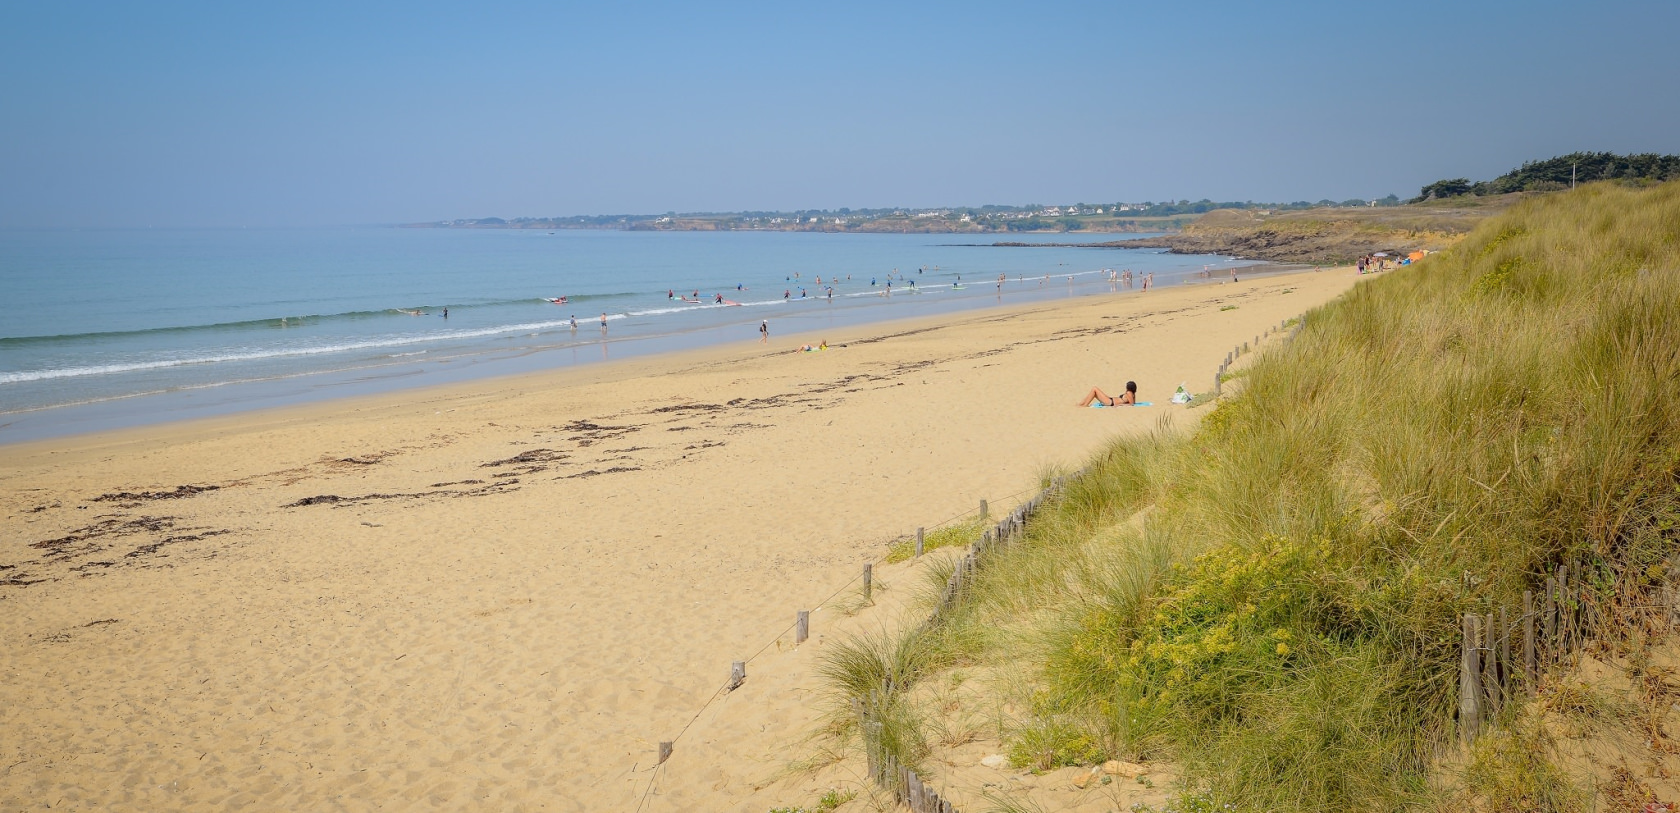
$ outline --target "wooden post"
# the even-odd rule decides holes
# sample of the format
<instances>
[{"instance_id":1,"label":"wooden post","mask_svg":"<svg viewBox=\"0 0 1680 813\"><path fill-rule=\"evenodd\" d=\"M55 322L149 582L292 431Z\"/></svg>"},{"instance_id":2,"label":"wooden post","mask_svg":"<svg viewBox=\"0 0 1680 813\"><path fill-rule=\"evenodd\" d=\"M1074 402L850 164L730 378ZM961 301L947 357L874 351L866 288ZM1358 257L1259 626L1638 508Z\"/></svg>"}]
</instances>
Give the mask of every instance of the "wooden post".
<instances>
[{"instance_id":1,"label":"wooden post","mask_svg":"<svg viewBox=\"0 0 1680 813\"><path fill-rule=\"evenodd\" d=\"M1459 698L1459 722L1462 741L1467 744L1473 741L1479 734L1479 688L1477 683L1479 670L1478 655L1475 645L1477 636L1474 615L1466 614L1462 621L1462 651Z\"/></svg>"},{"instance_id":2,"label":"wooden post","mask_svg":"<svg viewBox=\"0 0 1680 813\"><path fill-rule=\"evenodd\" d=\"M864 598L867 602L872 600L872 563L866 563L863 567L863 590Z\"/></svg>"},{"instance_id":3,"label":"wooden post","mask_svg":"<svg viewBox=\"0 0 1680 813\"><path fill-rule=\"evenodd\" d=\"M1215 396L1218 397L1222 394L1222 375L1216 373L1215 380L1215 386L1214 388Z\"/></svg>"},{"instance_id":4,"label":"wooden post","mask_svg":"<svg viewBox=\"0 0 1680 813\"><path fill-rule=\"evenodd\" d=\"M746 676L745 667L745 661L733 661L731 667L731 675L728 690L732 691L742 685Z\"/></svg>"},{"instance_id":5,"label":"wooden post","mask_svg":"<svg viewBox=\"0 0 1680 813\"><path fill-rule=\"evenodd\" d=\"M1560 565L1558 569L1558 591L1560 654L1573 655L1574 619L1572 596L1572 586L1569 582L1570 575L1567 565Z\"/></svg>"},{"instance_id":6,"label":"wooden post","mask_svg":"<svg viewBox=\"0 0 1680 813\"><path fill-rule=\"evenodd\" d=\"M1524 665L1525 679L1528 691L1531 696L1536 692L1538 680L1534 609L1534 598L1532 590L1526 590L1524 594Z\"/></svg>"},{"instance_id":7,"label":"wooden post","mask_svg":"<svg viewBox=\"0 0 1680 813\"><path fill-rule=\"evenodd\" d=\"M658 759L656 764L663 764L671 755L673 748L673 742L669 741L661 741L658 746Z\"/></svg>"},{"instance_id":8,"label":"wooden post","mask_svg":"<svg viewBox=\"0 0 1680 813\"><path fill-rule=\"evenodd\" d=\"M989 516L987 499L981 499L979 503L979 515L982 522Z\"/></svg>"},{"instance_id":9,"label":"wooden post","mask_svg":"<svg viewBox=\"0 0 1680 813\"><path fill-rule=\"evenodd\" d=\"M1509 695L1509 688L1512 682L1511 639L1511 628L1509 624L1507 607L1502 606L1500 613L1500 643L1498 676L1501 695L1501 705Z\"/></svg>"},{"instance_id":10,"label":"wooden post","mask_svg":"<svg viewBox=\"0 0 1680 813\"><path fill-rule=\"evenodd\" d=\"M797 611L796 624L796 644L802 643L808 638L809 626L809 612L804 610Z\"/></svg>"},{"instance_id":11,"label":"wooden post","mask_svg":"<svg viewBox=\"0 0 1680 813\"><path fill-rule=\"evenodd\" d=\"M1502 706L1502 700L1498 680L1498 655L1497 632L1494 626L1494 615L1488 614L1480 619L1478 626L1478 649L1482 659L1481 682L1484 701L1482 719L1490 722L1499 712Z\"/></svg>"},{"instance_id":12,"label":"wooden post","mask_svg":"<svg viewBox=\"0 0 1680 813\"><path fill-rule=\"evenodd\" d=\"M919 558L924 553L924 528L919 527L916 534L915 557Z\"/></svg>"},{"instance_id":13,"label":"wooden post","mask_svg":"<svg viewBox=\"0 0 1680 813\"><path fill-rule=\"evenodd\" d=\"M1557 585L1555 577L1549 575L1546 580L1545 591L1545 604L1542 618L1543 645L1545 656L1541 664L1548 665L1556 662L1557 646Z\"/></svg>"}]
</instances>

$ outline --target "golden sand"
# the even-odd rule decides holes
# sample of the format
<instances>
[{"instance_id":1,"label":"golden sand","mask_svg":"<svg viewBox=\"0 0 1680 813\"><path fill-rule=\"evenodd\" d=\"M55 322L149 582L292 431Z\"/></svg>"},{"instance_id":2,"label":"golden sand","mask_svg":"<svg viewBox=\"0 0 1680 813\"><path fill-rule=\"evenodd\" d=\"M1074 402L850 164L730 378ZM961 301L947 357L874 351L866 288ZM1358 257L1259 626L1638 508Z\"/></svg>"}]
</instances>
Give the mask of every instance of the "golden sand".
<instances>
[{"instance_id":1,"label":"golden sand","mask_svg":"<svg viewBox=\"0 0 1680 813\"><path fill-rule=\"evenodd\" d=\"M1339 269L988 310L587 367L0 449L0 648L0 809L213 810L229 809L750 810L813 802L813 778L784 772L823 710L812 659L835 632L894 623L918 565L880 569L881 601L847 618L822 604L900 536L974 509L985 498L1001 513L1032 492L1044 466L1076 466L1115 435L1195 418L1167 400L1179 381L1201 393L1228 349L1347 290L1357 278ZM1153 408L1079 409L1072 404L1093 384L1114 393L1130 378ZM794 648L790 629L796 609L812 609L812 641ZM731 662L754 656L740 691L720 693ZM654 772L658 741L676 740L673 758ZM824 338L834 347L819 353L791 351Z\"/></svg>"}]
</instances>

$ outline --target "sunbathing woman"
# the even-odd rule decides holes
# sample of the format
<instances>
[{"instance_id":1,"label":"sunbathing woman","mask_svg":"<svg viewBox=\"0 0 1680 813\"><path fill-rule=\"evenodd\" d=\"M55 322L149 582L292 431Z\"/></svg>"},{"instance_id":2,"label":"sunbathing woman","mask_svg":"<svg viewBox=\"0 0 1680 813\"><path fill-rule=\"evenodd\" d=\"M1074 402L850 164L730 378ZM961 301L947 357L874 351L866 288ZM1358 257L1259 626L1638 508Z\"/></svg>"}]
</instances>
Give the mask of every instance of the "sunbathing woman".
<instances>
[{"instance_id":1,"label":"sunbathing woman","mask_svg":"<svg viewBox=\"0 0 1680 813\"><path fill-rule=\"evenodd\" d=\"M1125 386L1125 392L1117 398L1110 397L1099 388L1093 387L1087 395L1077 406L1087 407L1094 402L1099 402L1107 406L1132 405L1136 403L1136 396L1137 388L1135 382L1129 380Z\"/></svg>"}]
</instances>

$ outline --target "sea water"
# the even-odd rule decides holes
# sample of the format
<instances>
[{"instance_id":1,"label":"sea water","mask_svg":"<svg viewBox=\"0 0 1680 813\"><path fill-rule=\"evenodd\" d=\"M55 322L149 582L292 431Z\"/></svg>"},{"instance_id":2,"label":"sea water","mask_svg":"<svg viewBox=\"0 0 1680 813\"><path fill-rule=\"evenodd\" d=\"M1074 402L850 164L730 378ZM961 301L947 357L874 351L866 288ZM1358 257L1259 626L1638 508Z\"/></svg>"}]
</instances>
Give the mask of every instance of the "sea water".
<instances>
[{"instance_id":1,"label":"sea water","mask_svg":"<svg viewBox=\"0 0 1680 813\"><path fill-rule=\"evenodd\" d=\"M764 319L777 346L823 339L826 331L860 323L1071 296L1136 294L1108 282L1110 269L1155 275L1156 287L1195 280L1244 263L1229 258L1073 247L993 247L992 241L1095 242L1119 238L1111 234L1017 236L453 229L361 227L305 230L0 230L0 443L419 385L578 364L755 338Z\"/></svg>"}]
</instances>

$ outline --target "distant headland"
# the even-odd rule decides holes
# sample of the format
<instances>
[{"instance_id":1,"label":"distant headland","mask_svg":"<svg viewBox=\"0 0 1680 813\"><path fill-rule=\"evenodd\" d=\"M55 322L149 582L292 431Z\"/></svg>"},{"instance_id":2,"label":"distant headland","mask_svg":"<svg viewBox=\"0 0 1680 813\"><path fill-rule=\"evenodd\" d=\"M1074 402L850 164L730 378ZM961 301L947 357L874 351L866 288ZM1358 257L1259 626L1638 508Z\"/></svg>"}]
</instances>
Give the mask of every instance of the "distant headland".
<instances>
[{"instance_id":1,"label":"distant headland","mask_svg":"<svg viewBox=\"0 0 1680 813\"><path fill-rule=\"evenodd\" d=\"M594 215L561 217L475 218L403 225L412 228L520 229L550 230L567 229L599 229L645 231L747 231L968 234L1053 232L1156 233L1177 230L1209 210L1252 204L1202 201L1091 204L960 207L680 213L670 212L659 215Z\"/></svg>"},{"instance_id":2,"label":"distant headland","mask_svg":"<svg viewBox=\"0 0 1680 813\"><path fill-rule=\"evenodd\" d=\"M676 213L653 215L583 215L559 217L477 218L403 224L403 228L564 230L593 229L641 231L752 231L982 235L1020 233L1104 233L1161 235L1098 243L1083 241L1078 246L1098 248L1162 248L1176 253L1221 254L1280 262L1321 263L1348 262L1363 254L1443 248L1470 231L1477 223L1526 195L1569 188L1580 183L1612 181L1633 184L1650 184L1680 178L1680 156L1581 152L1528 163L1490 181L1472 182L1468 178L1446 179L1424 186L1417 197L1404 201L1392 194L1382 198L1259 203L1252 201L1149 201L1129 203L954 207ZM984 245L1025 247L1073 244L1001 241Z\"/></svg>"}]
</instances>

